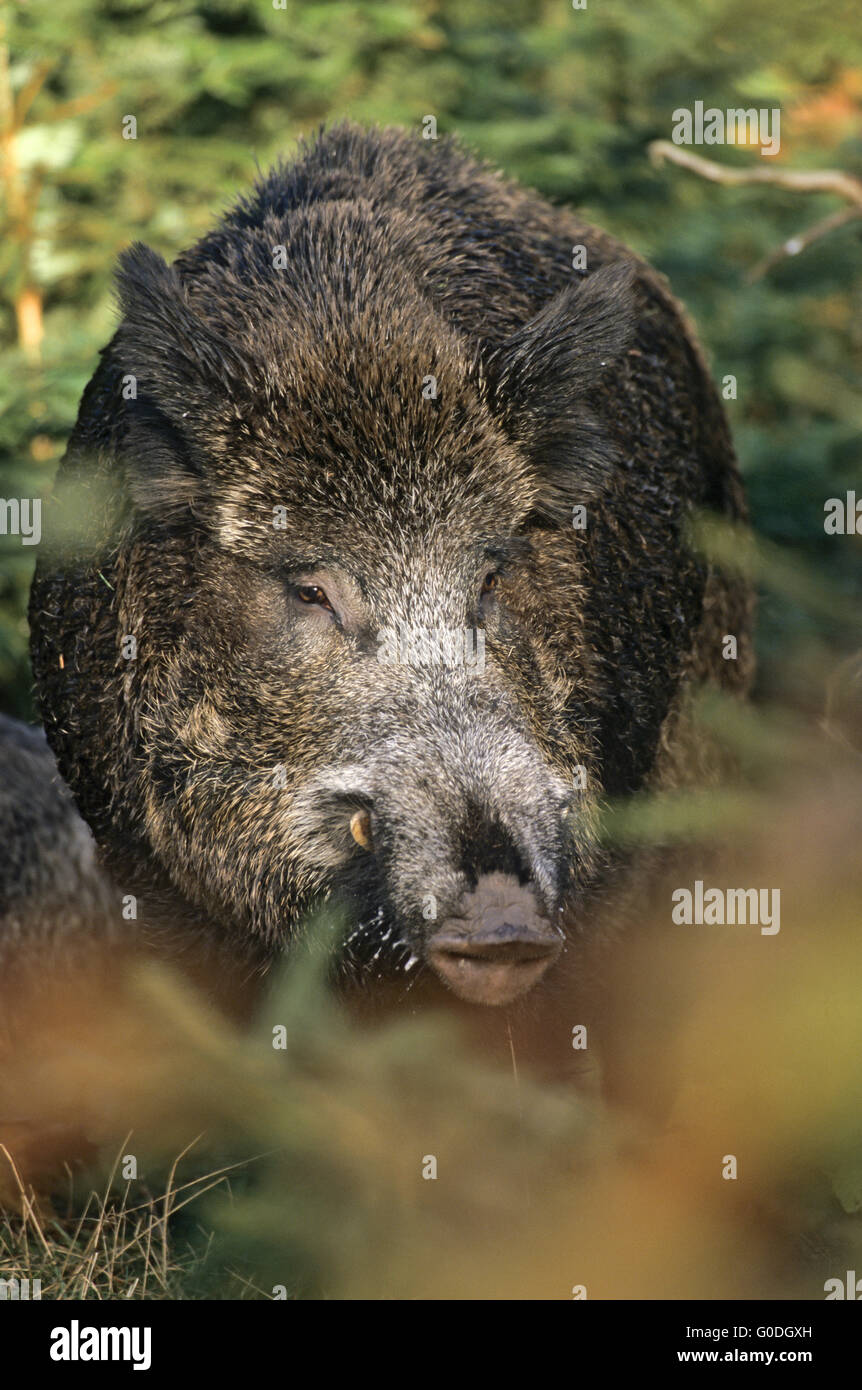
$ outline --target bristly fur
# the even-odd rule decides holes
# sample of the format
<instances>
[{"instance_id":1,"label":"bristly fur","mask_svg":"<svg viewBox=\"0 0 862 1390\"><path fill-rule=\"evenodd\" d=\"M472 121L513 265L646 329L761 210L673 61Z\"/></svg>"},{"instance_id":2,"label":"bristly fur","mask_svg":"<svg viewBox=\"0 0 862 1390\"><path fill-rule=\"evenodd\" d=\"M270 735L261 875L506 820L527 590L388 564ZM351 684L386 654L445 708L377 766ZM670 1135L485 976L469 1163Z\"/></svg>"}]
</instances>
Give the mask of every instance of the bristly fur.
<instances>
[{"instance_id":1,"label":"bristly fur","mask_svg":"<svg viewBox=\"0 0 862 1390\"><path fill-rule=\"evenodd\" d=\"M342 124L301 149L294 162L277 167L171 267L139 244L121 258L118 282L122 321L85 393L57 486L60 505L91 498L98 535L78 557L48 551L40 560L31 603L33 663L49 742L122 892L137 894L142 927L217 934L268 961L290 942L314 903L341 897L355 909L350 954L374 961L375 978L422 956L429 897L444 916L464 891L466 859L483 862L501 845L573 940L588 929L587 908L610 869L594 833L601 799L637 792L671 765L680 705L699 679L744 691L751 671L749 593L688 552L685 525L696 507L741 520L745 508L724 414L689 325L659 276L616 241L483 166L453 143ZM484 673L378 662L381 631L485 629ZM323 572L337 597L338 622L302 609L290 594ZM367 803L375 806L375 853L361 851L348 832L350 809ZM494 598L480 598L484 575L500 561ZM722 634L738 636L739 660L722 660ZM571 249L586 247L587 272L572 270ZM574 769L586 769L587 789L572 796ZM587 507L586 530L571 525L576 505Z\"/></svg>"}]
</instances>

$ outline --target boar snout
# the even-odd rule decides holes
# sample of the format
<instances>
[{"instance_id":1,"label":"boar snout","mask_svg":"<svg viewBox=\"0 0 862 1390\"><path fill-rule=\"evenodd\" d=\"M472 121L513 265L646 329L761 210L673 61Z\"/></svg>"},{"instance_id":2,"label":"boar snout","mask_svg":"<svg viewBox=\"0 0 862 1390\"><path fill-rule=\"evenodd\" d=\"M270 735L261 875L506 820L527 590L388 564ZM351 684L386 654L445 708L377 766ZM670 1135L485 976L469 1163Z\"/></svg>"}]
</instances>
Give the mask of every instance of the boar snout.
<instances>
[{"instance_id":1,"label":"boar snout","mask_svg":"<svg viewBox=\"0 0 862 1390\"><path fill-rule=\"evenodd\" d=\"M482 874L473 890L463 895L455 915L447 919L426 945L426 959L438 976L458 996L470 1002L494 1006L507 1004L534 987L561 951L562 937L541 913L534 892L507 873Z\"/></svg>"}]
</instances>

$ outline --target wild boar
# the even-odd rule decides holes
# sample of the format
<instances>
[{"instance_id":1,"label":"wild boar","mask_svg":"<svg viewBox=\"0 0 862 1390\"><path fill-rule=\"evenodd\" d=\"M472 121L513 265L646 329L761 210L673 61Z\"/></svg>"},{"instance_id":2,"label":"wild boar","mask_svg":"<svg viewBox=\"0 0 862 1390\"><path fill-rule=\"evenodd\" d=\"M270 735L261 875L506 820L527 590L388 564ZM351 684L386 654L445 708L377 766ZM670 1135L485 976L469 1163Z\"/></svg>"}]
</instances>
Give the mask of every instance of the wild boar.
<instances>
[{"instance_id":1,"label":"wild boar","mask_svg":"<svg viewBox=\"0 0 862 1390\"><path fill-rule=\"evenodd\" d=\"M296 939L317 904L339 904L350 921L335 973L349 989L453 993L468 1005L527 1007L540 1018L543 998L567 998L578 951L626 862L596 834L602 804L680 778L682 709L700 681L742 693L751 675L750 597L745 586L693 553L686 527L698 509L740 522L746 511L726 419L692 329L661 277L619 242L488 169L452 142L344 125L328 130L267 176L171 267L140 243L122 254L118 275L122 319L86 391L57 485L55 514L89 512L89 531L74 545L45 546L31 594L32 656L47 737L121 895L133 898L138 930L219 938L263 969Z\"/></svg>"}]
</instances>

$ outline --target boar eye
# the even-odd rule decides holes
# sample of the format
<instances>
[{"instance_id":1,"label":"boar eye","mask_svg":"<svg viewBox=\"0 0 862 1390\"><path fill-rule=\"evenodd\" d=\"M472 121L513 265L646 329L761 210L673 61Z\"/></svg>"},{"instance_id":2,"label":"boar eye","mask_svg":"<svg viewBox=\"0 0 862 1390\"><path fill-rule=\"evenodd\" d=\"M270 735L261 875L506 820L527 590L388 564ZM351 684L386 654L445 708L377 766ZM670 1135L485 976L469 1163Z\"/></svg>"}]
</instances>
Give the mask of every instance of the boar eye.
<instances>
[{"instance_id":1,"label":"boar eye","mask_svg":"<svg viewBox=\"0 0 862 1390\"><path fill-rule=\"evenodd\" d=\"M332 606L324 590L316 585L309 584L297 586L296 592L299 598L302 602L308 605L318 605L332 612Z\"/></svg>"},{"instance_id":2,"label":"boar eye","mask_svg":"<svg viewBox=\"0 0 862 1390\"><path fill-rule=\"evenodd\" d=\"M494 592L498 588L499 582L499 574L496 572L489 572L484 577L481 589L482 595Z\"/></svg>"}]
</instances>

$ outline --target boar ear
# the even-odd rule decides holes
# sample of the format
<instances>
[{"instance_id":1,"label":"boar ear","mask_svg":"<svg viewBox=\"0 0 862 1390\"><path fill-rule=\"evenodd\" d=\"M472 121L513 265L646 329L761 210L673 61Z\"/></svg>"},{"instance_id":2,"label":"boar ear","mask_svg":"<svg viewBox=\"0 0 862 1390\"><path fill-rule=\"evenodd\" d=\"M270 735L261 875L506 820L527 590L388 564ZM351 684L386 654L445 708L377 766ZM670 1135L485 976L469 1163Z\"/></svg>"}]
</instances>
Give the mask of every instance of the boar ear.
<instances>
[{"instance_id":1,"label":"boar ear","mask_svg":"<svg viewBox=\"0 0 862 1390\"><path fill-rule=\"evenodd\" d=\"M127 419L121 454L129 494L137 511L166 523L181 521L193 509L204 490L204 460L190 438L183 434L166 414L146 397L125 401Z\"/></svg>"},{"instance_id":2,"label":"boar ear","mask_svg":"<svg viewBox=\"0 0 862 1390\"><path fill-rule=\"evenodd\" d=\"M549 520L570 524L572 506L596 494L618 455L612 439L612 422L602 422L593 391L604 373L626 351L634 336L636 317L634 290L635 267L631 262L618 262L593 272L559 294L500 347L484 367L492 408L511 437L534 459L544 483L537 510Z\"/></svg>"},{"instance_id":3,"label":"boar ear","mask_svg":"<svg viewBox=\"0 0 862 1390\"><path fill-rule=\"evenodd\" d=\"M117 273L118 297L123 316L113 347L126 383L134 377L134 391L123 401L126 427L122 451L132 498L139 508L166 518L184 512L197 494L203 469L205 427L209 417L224 409L225 399L238 399L250 388L254 373L242 353L197 312L177 271L147 246L137 242L120 256Z\"/></svg>"},{"instance_id":4,"label":"boar ear","mask_svg":"<svg viewBox=\"0 0 862 1390\"><path fill-rule=\"evenodd\" d=\"M132 373L137 362L144 392L159 402L169 415L179 406L182 418L186 417L190 395L196 403L221 389L233 396L251 387L253 376L251 365L237 346L203 317L190 301L187 288L175 268L168 266L156 252L137 242L120 255L117 273L118 296L124 317L119 333L125 364Z\"/></svg>"}]
</instances>

